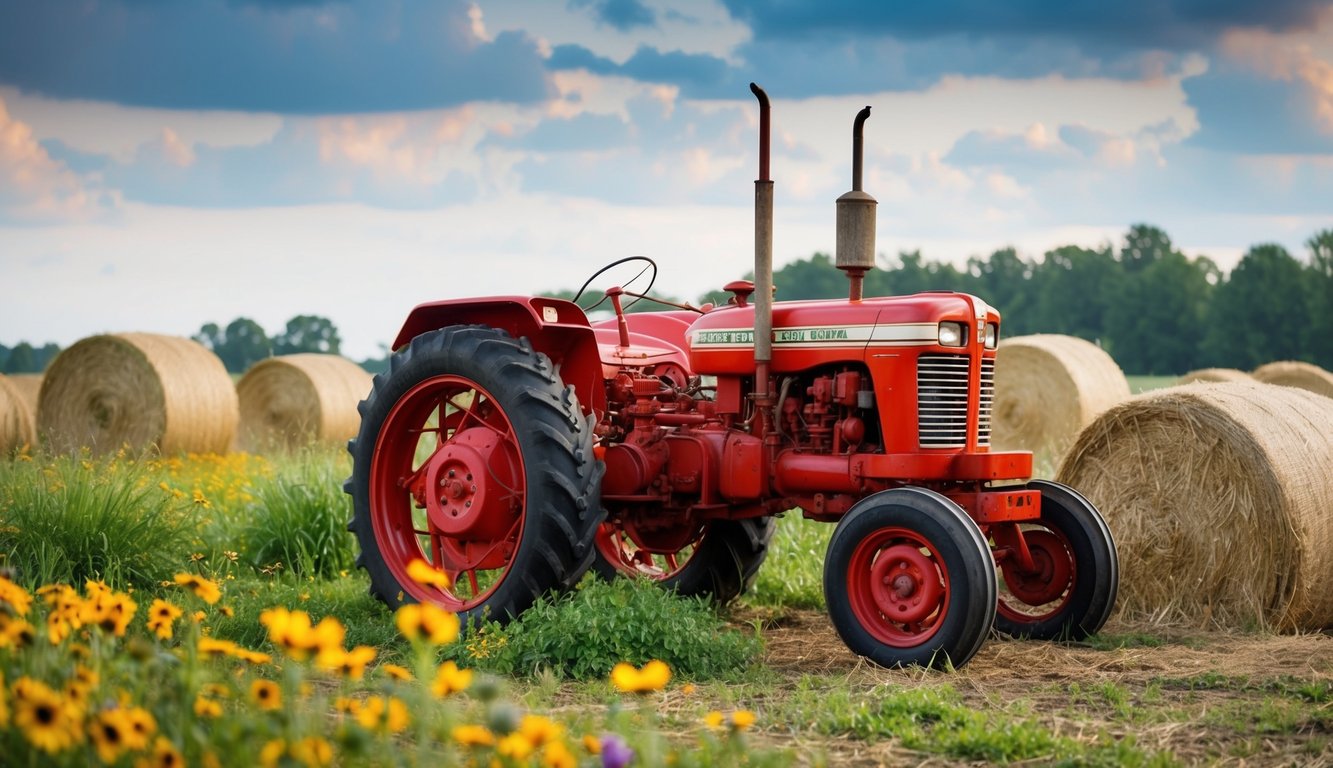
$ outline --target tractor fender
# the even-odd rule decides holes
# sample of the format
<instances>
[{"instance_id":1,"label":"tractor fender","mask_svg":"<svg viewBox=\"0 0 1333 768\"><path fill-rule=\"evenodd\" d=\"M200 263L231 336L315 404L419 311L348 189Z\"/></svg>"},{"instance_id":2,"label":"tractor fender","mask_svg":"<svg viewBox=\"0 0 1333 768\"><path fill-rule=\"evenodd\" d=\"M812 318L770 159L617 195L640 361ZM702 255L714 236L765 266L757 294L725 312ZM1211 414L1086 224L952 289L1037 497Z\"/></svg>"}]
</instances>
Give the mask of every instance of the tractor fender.
<instances>
[{"instance_id":1,"label":"tractor fender","mask_svg":"<svg viewBox=\"0 0 1333 768\"><path fill-rule=\"evenodd\" d=\"M497 296L437 301L420 304L410 312L392 345L392 349L399 350L420 334L446 327L460 325L482 325L504 330L516 339L526 338L534 349L549 357L562 381L573 386L584 414L605 411L605 392L596 338L583 310L572 302L559 298L524 296Z\"/></svg>"}]
</instances>

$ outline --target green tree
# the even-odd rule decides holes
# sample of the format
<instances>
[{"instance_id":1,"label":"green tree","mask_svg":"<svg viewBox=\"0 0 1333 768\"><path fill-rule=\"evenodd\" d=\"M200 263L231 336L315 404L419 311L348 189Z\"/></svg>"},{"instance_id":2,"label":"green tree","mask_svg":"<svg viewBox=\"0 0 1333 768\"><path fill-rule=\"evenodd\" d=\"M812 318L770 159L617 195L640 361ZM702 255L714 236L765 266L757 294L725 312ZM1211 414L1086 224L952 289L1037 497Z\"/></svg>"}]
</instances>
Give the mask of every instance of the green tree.
<instances>
[{"instance_id":1,"label":"green tree","mask_svg":"<svg viewBox=\"0 0 1333 768\"><path fill-rule=\"evenodd\" d=\"M224 333L225 339L219 354L229 371L239 373L245 372L254 364L273 354L273 346L263 328L250 318L237 318L228 325Z\"/></svg>"},{"instance_id":2,"label":"green tree","mask_svg":"<svg viewBox=\"0 0 1333 768\"><path fill-rule=\"evenodd\" d=\"M1162 229L1146 224L1135 224L1128 230L1120 255L1121 262L1129 273L1140 272L1167 255L1175 252L1170 239Z\"/></svg>"},{"instance_id":3,"label":"green tree","mask_svg":"<svg viewBox=\"0 0 1333 768\"><path fill-rule=\"evenodd\" d=\"M1036 265L1031 261L1022 259L1011 246L996 251L988 258L972 257L967 264L968 273L974 278L975 288L972 292L1000 311L1004 321L1006 335L1011 336L1035 332L1029 313L1033 303L1031 279Z\"/></svg>"},{"instance_id":4,"label":"green tree","mask_svg":"<svg viewBox=\"0 0 1333 768\"><path fill-rule=\"evenodd\" d=\"M1306 276L1300 263L1279 244L1260 244L1252 247L1239 262L1226 281L1217 287L1208 315L1208 330L1204 341L1205 360L1211 365L1250 369L1271 361L1289 359L1309 359L1308 341L1312 318L1307 301Z\"/></svg>"},{"instance_id":5,"label":"green tree","mask_svg":"<svg viewBox=\"0 0 1333 768\"><path fill-rule=\"evenodd\" d=\"M1311 358L1315 363L1329 370L1333 370L1333 229L1325 229L1314 234L1306 243L1310 253L1310 262L1308 266L1307 298L1311 320L1309 343Z\"/></svg>"},{"instance_id":6,"label":"green tree","mask_svg":"<svg viewBox=\"0 0 1333 768\"><path fill-rule=\"evenodd\" d=\"M29 342L23 341L11 349L2 371L7 374L32 373L39 372L43 369L39 366L34 348Z\"/></svg>"},{"instance_id":7,"label":"green tree","mask_svg":"<svg viewBox=\"0 0 1333 768\"><path fill-rule=\"evenodd\" d=\"M280 355L306 352L311 353L339 354L341 341L337 328L329 318L312 315L300 315L289 320L284 331L273 339L274 353Z\"/></svg>"},{"instance_id":8,"label":"green tree","mask_svg":"<svg viewBox=\"0 0 1333 768\"><path fill-rule=\"evenodd\" d=\"M1218 274L1215 264L1206 258L1190 259L1178 251L1171 251L1156 258L1139 272L1125 275L1118 298L1108 312L1108 350L1122 368L1132 373L1156 375L1177 374L1199 367L1209 304Z\"/></svg>"},{"instance_id":9,"label":"green tree","mask_svg":"<svg viewBox=\"0 0 1333 768\"><path fill-rule=\"evenodd\" d=\"M1025 324L1039 332L1070 335L1096 342L1105 337L1106 317L1121 282L1123 271L1109 245L1097 251L1070 245L1060 247L1046 253L1042 262L1034 268L1032 276L1032 305L1021 310L1027 316Z\"/></svg>"}]
</instances>

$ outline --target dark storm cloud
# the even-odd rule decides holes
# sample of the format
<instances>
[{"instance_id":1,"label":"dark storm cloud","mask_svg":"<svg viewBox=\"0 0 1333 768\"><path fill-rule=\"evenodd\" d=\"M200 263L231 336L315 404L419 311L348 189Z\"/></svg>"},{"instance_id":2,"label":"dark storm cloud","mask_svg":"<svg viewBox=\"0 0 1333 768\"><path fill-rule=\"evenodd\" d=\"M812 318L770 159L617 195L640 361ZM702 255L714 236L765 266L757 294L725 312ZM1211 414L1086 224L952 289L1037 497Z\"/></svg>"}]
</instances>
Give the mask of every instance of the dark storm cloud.
<instances>
[{"instance_id":1,"label":"dark storm cloud","mask_svg":"<svg viewBox=\"0 0 1333 768\"><path fill-rule=\"evenodd\" d=\"M570 8L590 9L598 22L623 32L627 32L637 27L655 27L657 22L656 13L638 0L571 0L569 4Z\"/></svg>"},{"instance_id":2,"label":"dark storm cloud","mask_svg":"<svg viewBox=\"0 0 1333 768\"><path fill-rule=\"evenodd\" d=\"M1053 3L1048 0L942 0L930 3L875 2L832 3L785 0L722 0L731 16L750 25L757 40L774 39L790 40L835 35L863 36L881 34L907 39L932 38L961 32L978 38L1053 36L1072 38L1087 43L1102 41L1113 46L1183 48L1205 43L1221 31L1233 27L1263 28L1277 33L1311 27L1320 11L1329 5L1328 0L1123 0L1116 2L1081 0Z\"/></svg>"},{"instance_id":3,"label":"dark storm cloud","mask_svg":"<svg viewBox=\"0 0 1333 768\"><path fill-rule=\"evenodd\" d=\"M323 3L297 0L201 0L171 3L122 0L89 3L76 0L0 0L0 82L52 97L97 99L131 105L191 109L228 109L290 113L334 113L423 109L477 101L533 102L550 94L536 42L523 33L504 32L488 43L472 37L466 2L349 0Z\"/></svg>"}]
</instances>

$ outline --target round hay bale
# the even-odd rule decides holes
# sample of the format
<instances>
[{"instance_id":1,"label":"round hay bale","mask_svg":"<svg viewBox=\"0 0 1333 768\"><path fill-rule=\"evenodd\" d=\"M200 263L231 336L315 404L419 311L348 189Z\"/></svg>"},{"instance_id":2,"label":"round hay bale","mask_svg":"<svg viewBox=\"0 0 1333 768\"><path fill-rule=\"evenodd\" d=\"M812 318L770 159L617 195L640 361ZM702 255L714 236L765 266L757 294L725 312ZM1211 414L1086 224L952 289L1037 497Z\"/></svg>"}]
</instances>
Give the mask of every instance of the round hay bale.
<instances>
[{"instance_id":1,"label":"round hay bale","mask_svg":"<svg viewBox=\"0 0 1333 768\"><path fill-rule=\"evenodd\" d=\"M35 427L37 410L39 399L40 391L45 375L38 373L29 374L10 374L5 376L9 382L19 394L27 405Z\"/></svg>"},{"instance_id":2,"label":"round hay bale","mask_svg":"<svg viewBox=\"0 0 1333 768\"><path fill-rule=\"evenodd\" d=\"M236 393L228 373L216 355L191 339L146 333L126 333L85 338L59 354L48 369L41 392L37 422L39 437L55 452L73 452L84 448L102 454L127 445L135 451L155 447L163 454L186 452L226 452L234 439L239 416Z\"/></svg>"},{"instance_id":3,"label":"round hay bale","mask_svg":"<svg viewBox=\"0 0 1333 768\"><path fill-rule=\"evenodd\" d=\"M1254 379L1265 383L1301 389L1333 398L1333 374L1313 364L1296 361L1282 361L1265 364L1256 369L1252 375Z\"/></svg>"},{"instance_id":4,"label":"round hay bale","mask_svg":"<svg viewBox=\"0 0 1333 768\"><path fill-rule=\"evenodd\" d=\"M318 354L294 354L260 361L241 378L236 387L240 406L240 446L246 450L289 449L303 447L312 443L341 442L354 437L360 426L359 402L370 391L372 375L353 362L336 355Z\"/></svg>"},{"instance_id":5,"label":"round hay bale","mask_svg":"<svg viewBox=\"0 0 1333 768\"><path fill-rule=\"evenodd\" d=\"M1333 476L1327 469L1333 465L1333 400L1296 389L1251 382L1188 385L1147 393L1106 412L1081 433L1060 467L1058 479L1084 493L1104 514L1117 542L1122 574L1118 605L1126 614L1141 618L1188 619L1236 628L1318 629L1333 626Z\"/></svg>"},{"instance_id":6,"label":"round hay bale","mask_svg":"<svg viewBox=\"0 0 1333 768\"><path fill-rule=\"evenodd\" d=\"M34 439L34 423L32 415L23 395L10 376L0 376L0 458L7 458L12 452L32 443Z\"/></svg>"},{"instance_id":7,"label":"round hay bale","mask_svg":"<svg viewBox=\"0 0 1333 768\"><path fill-rule=\"evenodd\" d=\"M1252 381L1250 374L1240 370L1228 368L1206 368L1192 371L1181 376L1177 381L1178 385L1194 383L1216 383L1234 381Z\"/></svg>"},{"instance_id":8,"label":"round hay bale","mask_svg":"<svg viewBox=\"0 0 1333 768\"><path fill-rule=\"evenodd\" d=\"M1103 411L1129 398L1131 394L1127 380L1115 361L1098 346L1077 337L1043 334L1011 338L1001 342L996 356L991 445L998 450L1023 449L1058 456L1084 427Z\"/></svg>"}]
</instances>

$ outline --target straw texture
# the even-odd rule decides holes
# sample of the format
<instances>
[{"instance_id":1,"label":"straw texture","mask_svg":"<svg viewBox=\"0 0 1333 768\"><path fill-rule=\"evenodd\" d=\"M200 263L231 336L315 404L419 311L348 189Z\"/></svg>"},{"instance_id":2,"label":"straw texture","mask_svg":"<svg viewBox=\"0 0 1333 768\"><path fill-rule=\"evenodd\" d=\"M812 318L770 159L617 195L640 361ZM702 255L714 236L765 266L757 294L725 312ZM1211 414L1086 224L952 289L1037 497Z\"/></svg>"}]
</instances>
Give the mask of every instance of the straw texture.
<instances>
[{"instance_id":1,"label":"straw texture","mask_svg":"<svg viewBox=\"0 0 1333 768\"><path fill-rule=\"evenodd\" d=\"M1234 628L1318 629L1333 626L1333 459L1333 400L1297 389L1250 382L1187 385L1146 393L1105 413L1081 433L1060 467L1058 479L1084 493L1104 514L1116 540L1122 571L1118 608L1134 617L1185 619Z\"/></svg>"},{"instance_id":2,"label":"straw texture","mask_svg":"<svg viewBox=\"0 0 1333 768\"><path fill-rule=\"evenodd\" d=\"M49 367L41 392L37 422L39 435L54 452L70 452L85 448L101 454L127 445L135 451L155 447L164 454L183 452L226 452L234 439L239 416L236 392L221 361L213 353L191 339L145 333L127 333L86 338L60 353Z\"/></svg>"},{"instance_id":3,"label":"straw texture","mask_svg":"<svg viewBox=\"0 0 1333 768\"><path fill-rule=\"evenodd\" d=\"M252 451L299 448L312 443L342 442L354 436L361 425L357 404L370 391L372 375L353 362L336 355L314 354L295 354L262 361L253 366L237 384L241 418L239 436L241 448Z\"/></svg>"},{"instance_id":4,"label":"straw texture","mask_svg":"<svg viewBox=\"0 0 1333 768\"><path fill-rule=\"evenodd\" d=\"M1252 381L1253 379L1248 373L1240 370L1228 368L1206 368L1189 372L1181 376L1177 381L1178 385L1193 383L1216 383L1234 381Z\"/></svg>"},{"instance_id":5,"label":"straw texture","mask_svg":"<svg viewBox=\"0 0 1333 768\"><path fill-rule=\"evenodd\" d=\"M1254 379L1265 383L1298 388L1333 398L1333 374L1313 364L1295 361L1282 361L1266 364L1256 369L1252 374Z\"/></svg>"},{"instance_id":6,"label":"straw texture","mask_svg":"<svg viewBox=\"0 0 1333 768\"><path fill-rule=\"evenodd\" d=\"M0 459L6 458L14 451L34 442L34 420L23 395L11 376L0 375Z\"/></svg>"},{"instance_id":7,"label":"straw texture","mask_svg":"<svg viewBox=\"0 0 1333 768\"><path fill-rule=\"evenodd\" d=\"M1001 342L996 356L992 435L992 446L998 450L1022 449L1059 455L1085 426L1106 409L1129 398L1131 393L1125 376L1111 357L1096 345L1079 338L1060 335L1032 335L1012 338Z\"/></svg>"}]
</instances>

